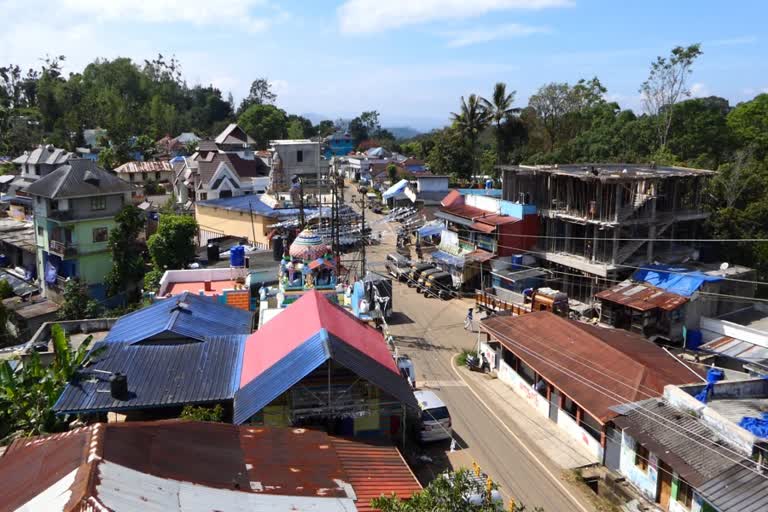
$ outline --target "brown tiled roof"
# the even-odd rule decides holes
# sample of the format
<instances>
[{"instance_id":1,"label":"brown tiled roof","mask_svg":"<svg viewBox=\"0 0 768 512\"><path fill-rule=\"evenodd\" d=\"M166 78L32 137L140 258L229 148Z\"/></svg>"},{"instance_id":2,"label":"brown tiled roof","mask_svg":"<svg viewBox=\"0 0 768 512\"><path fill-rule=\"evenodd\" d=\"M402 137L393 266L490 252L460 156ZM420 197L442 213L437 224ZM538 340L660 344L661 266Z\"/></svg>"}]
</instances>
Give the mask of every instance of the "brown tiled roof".
<instances>
[{"instance_id":1,"label":"brown tiled roof","mask_svg":"<svg viewBox=\"0 0 768 512\"><path fill-rule=\"evenodd\" d=\"M596 294L596 298L626 306L639 311L649 311L655 309L662 309L666 311L674 310L680 307L690 300L686 297L665 291L648 284L625 281L608 290L604 290Z\"/></svg>"},{"instance_id":2,"label":"brown tiled roof","mask_svg":"<svg viewBox=\"0 0 768 512\"><path fill-rule=\"evenodd\" d=\"M208 488L270 495L350 498L346 484L352 485L358 510L369 511L371 497L395 492L406 498L421 488L397 449L390 445L331 437L322 431L297 428L271 428L236 426L231 424L166 420L162 421L99 424L52 436L26 438L15 441L0 459L0 494L3 498L0 510L16 510L72 472L78 471L68 489L60 489L57 493L72 492L65 510L77 510L86 503L101 505L99 474L101 463L109 463L159 479L195 484L199 496L205 497ZM130 481L117 481L110 485L132 485L131 493L151 496L159 488L143 489L146 481L131 476ZM148 502L142 505L149 508L157 503Z\"/></svg>"},{"instance_id":3,"label":"brown tiled roof","mask_svg":"<svg viewBox=\"0 0 768 512\"><path fill-rule=\"evenodd\" d=\"M617 415L610 407L661 395L665 385L699 382L694 372L673 356L640 335L621 330L598 327L560 317L548 312L537 312L518 316L496 316L481 320L481 329L500 341L503 345L594 417L603 422Z\"/></svg>"}]
</instances>

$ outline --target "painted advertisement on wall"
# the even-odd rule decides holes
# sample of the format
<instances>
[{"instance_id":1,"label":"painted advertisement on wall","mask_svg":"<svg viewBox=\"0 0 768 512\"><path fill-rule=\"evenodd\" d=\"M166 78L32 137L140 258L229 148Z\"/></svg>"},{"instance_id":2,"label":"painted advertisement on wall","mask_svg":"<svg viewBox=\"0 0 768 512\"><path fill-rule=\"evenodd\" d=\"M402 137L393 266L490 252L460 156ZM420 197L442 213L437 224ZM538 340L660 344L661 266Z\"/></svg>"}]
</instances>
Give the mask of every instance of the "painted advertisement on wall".
<instances>
[{"instance_id":1,"label":"painted advertisement on wall","mask_svg":"<svg viewBox=\"0 0 768 512\"><path fill-rule=\"evenodd\" d=\"M544 416L548 416L549 410L549 404L545 397L542 396L507 364L501 360L499 367L498 378L513 389L513 391L517 394Z\"/></svg>"}]
</instances>

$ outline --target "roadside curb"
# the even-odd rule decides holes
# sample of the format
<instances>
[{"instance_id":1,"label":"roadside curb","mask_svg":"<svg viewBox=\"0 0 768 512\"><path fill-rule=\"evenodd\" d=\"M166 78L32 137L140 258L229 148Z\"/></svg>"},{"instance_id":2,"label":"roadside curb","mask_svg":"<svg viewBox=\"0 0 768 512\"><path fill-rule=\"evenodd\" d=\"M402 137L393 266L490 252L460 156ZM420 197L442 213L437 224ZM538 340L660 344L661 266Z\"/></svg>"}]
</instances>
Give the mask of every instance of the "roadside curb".
<instances>
[{"instance_id":1,"label":"roadside curb","mask_svg":"<svg viewBox=\"0 0 768 512\"><path fill-rule=\"evenodd\" d=\"M451 367L456 376L461 380L475 397L496 420L517 442L557 485L572 502L583 512L590 512L563 483L542 461L527 445L496 413L485 401L461 373L455 363L458 353L451 358Z\"/></svg>"}]
</instances>

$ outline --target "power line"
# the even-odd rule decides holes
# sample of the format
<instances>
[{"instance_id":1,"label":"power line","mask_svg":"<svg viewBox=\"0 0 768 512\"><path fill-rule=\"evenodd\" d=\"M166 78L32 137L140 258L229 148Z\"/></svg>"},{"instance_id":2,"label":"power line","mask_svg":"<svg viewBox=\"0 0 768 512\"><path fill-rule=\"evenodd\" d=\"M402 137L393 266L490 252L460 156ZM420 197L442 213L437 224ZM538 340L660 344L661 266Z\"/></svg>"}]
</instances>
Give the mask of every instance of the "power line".
<instances>
[{"instance_id":1,"label":"power line","mask_svg":"<svg viewBox=\"0 0 768 512\"><path fill-rule=\"evenodd\" d=\"M565 374L611 399L617 400L621 403L627 403L627 399L623 396L593 382L587 380L565 367L538 353L534 352L495 329L482 323L483 328L493 332L495 336L503 339L523 351ZM577 360L567 354L560 353L575 362L591 369L626 387L633 389L629 384L614 378L599 369ZM671 423L671 421L638 404L635 410L642 410L648 413L645 417L663 426L665 421ZM768 477L722 454L717 454L767 479ZM703 439L707 442L712 442L690 429L672 424L677 429L681 429ZM719 445L717 446L744 459L748 457L725 446ZM717 453L715 449L689 436L685 436L690 440ZM658 399L660 397L636 390L648 398ZM661 417L661 420L657 420L653 416ZM522 335L530 339L535 339L530 336Z\"/></svg>"}]
</instances>

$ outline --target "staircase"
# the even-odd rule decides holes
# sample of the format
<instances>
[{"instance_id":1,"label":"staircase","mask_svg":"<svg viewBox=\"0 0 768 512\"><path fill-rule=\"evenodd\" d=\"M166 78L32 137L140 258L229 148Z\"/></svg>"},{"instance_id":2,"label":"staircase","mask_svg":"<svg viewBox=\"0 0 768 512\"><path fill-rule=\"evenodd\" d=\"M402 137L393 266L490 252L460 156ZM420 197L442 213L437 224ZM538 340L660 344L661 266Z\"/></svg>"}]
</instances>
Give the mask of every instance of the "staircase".
<instances>
[{"instance_id":1,"label":"staircase","mask_svg":"<svg viewBox=\"0 0 768 512\"><path fill-rule=\"evenodd\" d=\"M653 194L639 193L635 195L631 204L620 209L617 216L617 222L623 222L631 217L651 200L657 197Z\"/></svg>"},{"instance_id":2,"label":"staircase","mask_svg":"<svg viewBox=\"0 0 768 512\"><path fill-rule=\"evenodd\" d=\"M617 265L621 264L625 261L641 248L648 240L635 240L626 243L623 247L620 248L617 254L616 259L613 263ZM674 222L674 220L670 219L661 224L657 225L657 228L655 236L657 240Z\"/></svg>"}]
</instances>

